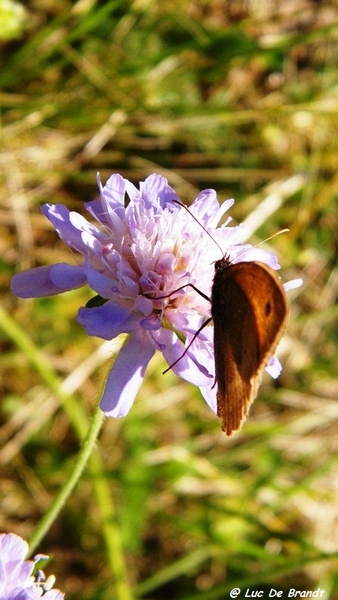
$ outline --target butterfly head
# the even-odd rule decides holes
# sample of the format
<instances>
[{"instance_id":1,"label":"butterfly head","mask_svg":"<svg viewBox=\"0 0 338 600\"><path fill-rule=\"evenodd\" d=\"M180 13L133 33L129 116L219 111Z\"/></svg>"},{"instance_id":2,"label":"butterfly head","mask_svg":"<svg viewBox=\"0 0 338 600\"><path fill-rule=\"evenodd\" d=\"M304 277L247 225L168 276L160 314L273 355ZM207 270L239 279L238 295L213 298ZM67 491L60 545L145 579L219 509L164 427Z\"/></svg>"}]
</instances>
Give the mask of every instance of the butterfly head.
<instances>
[{"instance_id":1,"label":"butterfly head","mask_svg":"<svg viewBox=\"0 0 338 600\"><path fill-rule=\"evenodd\" d=\"M229 255L224 255L222 258L216 261L214 266L215 268L215 273L216 273L223 270L228 267L232 264L232 262Z\"/></svg>"}]
</instances>

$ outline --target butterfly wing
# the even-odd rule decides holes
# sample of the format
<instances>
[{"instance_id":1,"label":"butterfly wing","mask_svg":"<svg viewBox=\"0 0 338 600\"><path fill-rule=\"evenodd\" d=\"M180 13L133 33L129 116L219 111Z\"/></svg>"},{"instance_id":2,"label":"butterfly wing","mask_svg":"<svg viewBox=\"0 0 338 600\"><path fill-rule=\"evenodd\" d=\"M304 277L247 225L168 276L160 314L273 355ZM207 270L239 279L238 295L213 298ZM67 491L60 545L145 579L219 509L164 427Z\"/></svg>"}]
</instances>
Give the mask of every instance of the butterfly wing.
<instances>
[{"instance_id":1,"label":"butterfly wing","mask_svg":"<svg viewBox=\"0 0 338 600\"><path fill-rule=\"evenodd\" d=\"M287 298L281 283L276 274L263 263L245 262L234 264L220 261L215 275L212 292L212 315L214 323L214 342L217 395L217 414L222 420L222 428L229 436L238 430L243 422L256 395L265 368L276 347L285 328L288 310Z\"/></svg>"}]
</instances>

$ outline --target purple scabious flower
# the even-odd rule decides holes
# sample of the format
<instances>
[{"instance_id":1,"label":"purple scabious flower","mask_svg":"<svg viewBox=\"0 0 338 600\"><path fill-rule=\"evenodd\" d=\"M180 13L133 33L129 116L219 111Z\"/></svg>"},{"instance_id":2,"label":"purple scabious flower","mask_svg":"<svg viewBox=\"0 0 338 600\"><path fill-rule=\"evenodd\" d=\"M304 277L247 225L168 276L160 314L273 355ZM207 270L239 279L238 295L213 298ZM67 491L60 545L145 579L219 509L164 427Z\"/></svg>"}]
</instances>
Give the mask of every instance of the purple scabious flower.
<instances>
[{"instance_id":1,"label":"purple scabious flower","mask_svg":"<svg viewBox=\"0 0 338 600\"><path fill-rule=\"evenodd\" d=\"M40 210L51 221L60 237L68 246L83 256L81 264L71 265L63 263L39 267L13 276L12 289L17 296L25 298L57 294L88 284L97 294L96 300L79 309L77 320L86 330L88 334L110 340L121 334L128 334L127 340L118 355L108 375L101 401L101 408L106 415L112 417L124 417L130 409L145 375L146 368L155 351L159 350L178 376L198 386L212 410L216 413L216 389L213 385L215 375L212 326L205 327L190 346L195 332L210 315L210 303L191 286L195 286L209 297L214 274L214 263L221 258L219 245L231 262L262 261L274 269L279 268L276 255L240 242L240 226L229 227L230 217L216 229L221 218L235 201L227 200L221 206L213 189L202 190L187 211L179 202L179 198L165 178L154 173L137 187L118 174L113 174L103 187L99 179L100 199L87 203L86 208L95 225L76 212L71 212L63 205L44 204ZM274 357L267 369L272 376L278 376L280 369L279 361Z\"/></svg>"},{"instance_id":2,"label":"purple scabious flower","mask_svg":"<svg viewBox=\"0 0 338 600\"><path fill-rule=\"evenodd\" d=\"M28 551L28 546L27 542L17 535L12 533L6 534L2 533L0 536L0 600L36 600L43 596L44 600L62 600L65 595L58 590L52 590L50 581L55 582L53 577L46 580L42 571L39 571L36 578L32 574L37 562L42 558L46 559L46 556L37 555L33 561L25 561L24 559Z\"/></svg>"}]
</instances>

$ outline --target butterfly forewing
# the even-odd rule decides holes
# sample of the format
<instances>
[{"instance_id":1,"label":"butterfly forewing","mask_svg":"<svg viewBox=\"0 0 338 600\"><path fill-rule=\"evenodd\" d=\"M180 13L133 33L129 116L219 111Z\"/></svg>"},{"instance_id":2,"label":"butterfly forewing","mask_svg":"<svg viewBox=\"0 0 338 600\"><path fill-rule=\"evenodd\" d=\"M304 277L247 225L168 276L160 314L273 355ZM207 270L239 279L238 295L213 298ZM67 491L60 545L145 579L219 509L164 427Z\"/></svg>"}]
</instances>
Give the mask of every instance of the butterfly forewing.
<instances>
[{"instance_id":1,"label":"butterfly forewing","mask_svg":"<svg viewBox=\"0 0 338 600\"><path fill-rule=\"evenodd\" d=\"M222 421L222 427L228 436L239 429L257 393L264 369L273 353L285 328L288 310L287 298L281 283L276 274L263 263L247 262L232 264L225 258L215 264L215 274L212 291L212 316L214 323L215 379L217 386L217 412Z\"/></svg>"}]
</instances>

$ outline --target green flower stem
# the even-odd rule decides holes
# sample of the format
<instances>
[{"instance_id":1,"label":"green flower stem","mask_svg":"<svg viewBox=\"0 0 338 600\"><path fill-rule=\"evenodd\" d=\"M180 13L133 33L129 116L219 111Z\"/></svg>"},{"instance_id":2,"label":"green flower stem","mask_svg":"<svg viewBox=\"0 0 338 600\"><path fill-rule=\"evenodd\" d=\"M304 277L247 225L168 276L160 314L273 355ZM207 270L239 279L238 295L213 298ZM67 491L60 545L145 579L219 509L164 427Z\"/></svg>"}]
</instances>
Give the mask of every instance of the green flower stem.
<instances>
[{"instance_id":1,"label":"green flower stem","mask_svg":"<svg viewBox=\"0 0 338 600\"><path fill-rule=\"evenodd\" d=\"M106 479L101 457L95 445L104 418L99 408L95 410L90 426L88 430L88 418L82 406L75 397L63 391L60 379L49 366L44 356L27 335L7 313L0 305L0 326L5 333L17 346L30 362L47 386L59 400L82 446L72 473L70 477L55 499L31 538L30 546L31 552L36 547L58 515L78 481L87 463L89 469L96 498L101 513L103 534L107 550L108 561L113 577L114 597L118 600L132 600L133 596L129 586L127 572L119 529L117 525L114 505L112 501L109 486Z\"/></svg>"},{"instance_id":2,"label":"green flower stem","mask_svg":"<svg viewBox=\"0 0 338 600\"><path fill-rule=\"evenodd\" d=\"M84 441L81 449L77 457L75 465L68 479L55 498L41 520L30 539L29 544L29 553L31 556L57 517L80 478L83 471L89 460L95 446L104 417L99 408L96 408L87 436Z\"/></svg>"}]
</instances>

